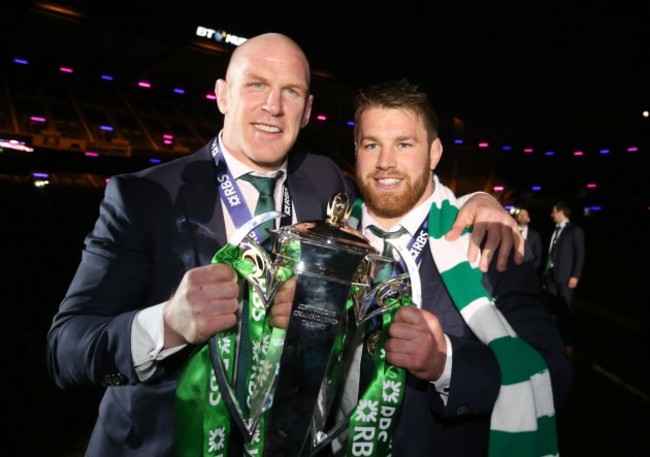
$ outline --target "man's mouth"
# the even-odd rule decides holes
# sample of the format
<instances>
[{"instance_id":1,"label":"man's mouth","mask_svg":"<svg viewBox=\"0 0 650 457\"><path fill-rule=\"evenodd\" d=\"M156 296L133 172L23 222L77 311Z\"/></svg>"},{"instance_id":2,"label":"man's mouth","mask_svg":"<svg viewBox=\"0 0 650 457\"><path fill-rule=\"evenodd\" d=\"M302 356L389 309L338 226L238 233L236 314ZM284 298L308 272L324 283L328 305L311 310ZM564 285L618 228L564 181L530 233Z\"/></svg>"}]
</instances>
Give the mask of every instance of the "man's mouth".
<instances>
[{"instance_id":1,"label":"man's mouth","mask_svg":"<svg viewBox=\"0 0 650 457\"><path fill-rule=\"evenodd\" d=\"M393 177L385 177L381 178L375 178L375 180L379 185L386 186L393 186L398 184L401 180L401 178Z\"/></svg>"},{"instance_id":2,"label":"man's mouth","mask_svg":"<svg viewBox=\"0 0 650 457\"><path fill-rule=\"evenodd\" d=\"M257 131L258 130L268 133L278 133L282 130L278 127L264 124L253 124L253 125Z\"/></svg>"}]
</instances>

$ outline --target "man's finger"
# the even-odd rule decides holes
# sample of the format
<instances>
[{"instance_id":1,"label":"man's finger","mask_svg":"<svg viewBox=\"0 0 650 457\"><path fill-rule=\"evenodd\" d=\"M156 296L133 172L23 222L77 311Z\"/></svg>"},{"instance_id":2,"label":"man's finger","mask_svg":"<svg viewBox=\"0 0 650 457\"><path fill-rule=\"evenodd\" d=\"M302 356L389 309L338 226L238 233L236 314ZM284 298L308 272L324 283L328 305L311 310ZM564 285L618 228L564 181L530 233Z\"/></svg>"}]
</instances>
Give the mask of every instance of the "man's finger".
<instances>
[{"instance_id":1,"label":"man's finger","mask_svg":"<svg viewBox=\"0 0 650 457\"><path fill-rule=\"evenodd\" d=\"M483 223L473 225L472 234L471 232L470 241L468 249L468 260L472 263L476 261L478 257L480 250L481 244L486 234L487 225ZM491 260L491 253L496 245L486 245L489 254L487 258ZM479 266L481 270L485 271L481 265L483 263L482 259L484 258L485 251L483 251L481 258L479 261Z\"/></svg>"},{"instance_id":2,"label":"man's finger","mask_svg":"<svg viewBox=\"0 0 650 457\"><path fill-rule=\"evenodd\" d=\"M515 237L514 241L515 251L514 259L516 264L520 265L523 263L525 252L525 241L521 233L517 230L514 235Z\"/></svg>"},{"instance_id":3,"label":"man's finger","mask_svg":"<svg viewBox=\"0 0 650 457\"><path fill-rule=\"evenodd\" d=\"M460 223L458 223L458 219L452 227L445 235L445 239L448 241L452 241L456 240L462 233L464 229L465 231L466 226Z\"/></svg>"}]
</instances>

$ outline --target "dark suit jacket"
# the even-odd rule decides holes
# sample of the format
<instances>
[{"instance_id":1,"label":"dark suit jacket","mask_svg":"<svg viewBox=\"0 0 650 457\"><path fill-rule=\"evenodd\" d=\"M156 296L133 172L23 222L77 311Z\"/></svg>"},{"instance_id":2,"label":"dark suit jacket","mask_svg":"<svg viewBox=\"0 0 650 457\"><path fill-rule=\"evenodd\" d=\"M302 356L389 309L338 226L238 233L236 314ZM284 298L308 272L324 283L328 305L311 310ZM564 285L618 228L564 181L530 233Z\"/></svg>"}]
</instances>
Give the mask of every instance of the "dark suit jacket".
<instances>
[{"instance_id":1,"label":"dark suit jacket","mask_svg":"<svg viewBox=\"0 0 650 457\"><path fill-rule=\"evenodd\" d=\"M526 242L526 249L530 250L533 256L533 261L535 269L538 270L540 267L543 260L541 234L536 230L528 227Z\"/></svg>"},{"instance_id":2,"label":"dark suit jacket","mask_svg":"<svg viewBox=\"0 0 650 457\"><path fill-rule=\"evenodd\" d=\"M553 281L557 284L566 285L570 277L575 277L580 278L582 273L585 257L585 238L583 229L579 226L572 223L569 221L560 233L552 256L553 266L551 272Z\"/></svg>"},{"instance_id":3,"label":"dark suit jacket","mask_svg":"<svg viewBox=\"0 0 650 457\"><path fill-rule=\"evenodd\" d=\"M423 289L422 306L436 315L451 341L453 352L451 381L448 401L446 406L432 384L407 375L407 387L402 408L397 422L393 456L429 456L452 457L487 456L491 413L499 391L501 377L496 358L490 349L475 337L452 302L428 250L420 267ZM542 355L550 371L556 409L567 397L573 374L571 363L564 352L564 345L556 325L541 301L538 278L530 261L516 267L512 258L505 273L498 273L493 263L483 282L496 299L496 304L518 334Z\"/></svg>"},{"instance_id":4,"label":"dark suit jacket","mask_svg":"<svg viewBox=\"0 0 650 457\"><path fill-rule=\"evenodd\" d=\"M175 388L182 363L188 358L191 348L165 359L147 382L140 382L133 366L131 346L131 323L138 310L168 300L186 271L194 267L209 264L214 253L227 242L222 209L216 185L215 169L209 148L205 146L194 154L135 173L115 176L108 182L95 227L86 239L80 265L53 321L47 340L47 363L51 375L58 386L67 389L83 385L106 386L97 421L87 452L88 456L172 456ZM327 157L315 155L296 155L292 152L290 156L288 184L298 220L324 220L328 199L335 192L353 193L338 167Z\"/></svg>"}]
</instances>

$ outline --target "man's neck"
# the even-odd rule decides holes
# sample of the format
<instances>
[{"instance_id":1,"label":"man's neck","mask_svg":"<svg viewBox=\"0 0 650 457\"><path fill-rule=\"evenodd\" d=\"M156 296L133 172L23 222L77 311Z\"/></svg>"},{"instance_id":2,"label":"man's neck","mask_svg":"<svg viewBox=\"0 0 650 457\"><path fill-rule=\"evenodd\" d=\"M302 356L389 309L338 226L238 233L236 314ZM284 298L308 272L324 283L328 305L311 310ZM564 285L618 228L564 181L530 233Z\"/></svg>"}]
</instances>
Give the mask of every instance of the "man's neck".
<instances>
[{"instance_id":1,"label":"man's neck","mask_svg":"<svg viewBox=\"0 0 650 457\"><path fill-rule=\"evenodd\" d=\"M415 228L420 225L428 213L433 199L433 193L425 199L420 201L417 205L413 207L406 213L400 217L392 218L379 217L370 211L368 207L364 205L365 210L372 219L372 224L379 226L382 230L390 231L393 227L399 223L410 232L413 233ZM363 226L368 225L368 221L364 218Z\"/></svg>"}]
</instances>

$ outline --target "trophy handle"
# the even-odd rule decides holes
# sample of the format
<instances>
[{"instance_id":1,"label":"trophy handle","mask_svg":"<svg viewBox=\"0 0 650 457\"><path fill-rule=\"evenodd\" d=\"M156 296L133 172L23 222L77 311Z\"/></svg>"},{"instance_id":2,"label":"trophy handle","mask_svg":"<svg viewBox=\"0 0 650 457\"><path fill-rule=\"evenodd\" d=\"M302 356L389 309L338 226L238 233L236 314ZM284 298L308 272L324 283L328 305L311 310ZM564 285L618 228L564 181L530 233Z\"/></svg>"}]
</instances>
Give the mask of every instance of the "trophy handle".
<instances>
[{"instance_id":1,"label":"trophy handle","mask_svg":"<svg viewBox=\"0 0 650 457\"><path fill-rule=\"evenodd\" d=\"M267 309L272 296L265 286L271 283L270 279L274 273L274 268L268 255L264 249L250 234L259 225L283 215L280 211L271 211L254 217L237 230L229 243L242 249L243 253L243 258L251 262L254 266L253 272L245 279L255 290ZM258 426L261 415L259 404L267 403L267 398L257 401L255 414L246 417L241 406L237 400L235 392L228 379L227 372L220 354L219 341L221 334L217 333L209 339L209 351L218 386L230 415L231 419L241 432L247 443L251 442ZM274 288L273 295L278 288ZM269 394L265 391L265 395Z\"/></svg>"},{"instance_id":2,"label":"trophy handle","mask_svg":"<svg viewBox=\"0 0 650 457\"><path fill-rule=\"evenodd\" d=\"M421 282L418 267L406 246L400 245L392 240L385 240L397 251L407 270L406 274L410 277L410 290L412 302L412 305L421 308L422 292Z\"/></svg>"},{"instance_id":3,"label":"trophy handle","mask_svg":"<svg viewBox=\"0 0 650 457\"><path fill-rule=\"evenodd\" d=\"M412 294L411 276L406 272L385 281L375 286L364 294L361 299L362 303L359 307L360 311L357 320L358 326L373 318L384 313L390 309L391 303L405 295ZM369 313L368 310L374 304L378 305L373 307Z\"/></svg>"},{"instance_id":4,"label":"trophy handle","mask_svg":"<svg viewBox=\"0 0 650 457\"><path fill-rule=\"evenodd\" d=\"M249 234L253 230L258 226L270 220L283 216L283 213L276 211L271 211L266 213L260 214L255 216L240 227L237 230L229 242L231 244L234 246L238 246Z\"/></svg>"},{"instance_id":5,"label":"trophy handle","mask_svg":"<svg viewBox=\"0 0 650 457\"><path fill-rule=\"evenodd\" d=\"M250 442L252 440L257 423L251 428L249 423L244 419L244 415L236 399L236 395L229 382L223 362L220 356L218 340L219 336L218 334L211 337L209 341L209 351L212 363L220 390L224 401L232 419L245 438L246 442Z\"/></svg>"}]
</instances>

